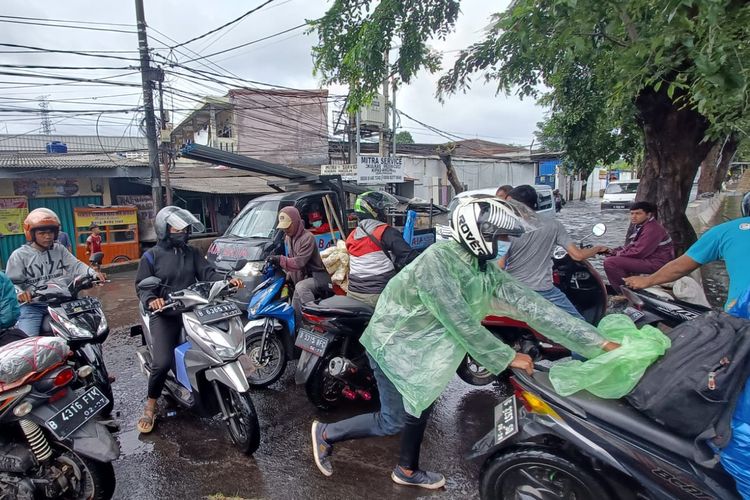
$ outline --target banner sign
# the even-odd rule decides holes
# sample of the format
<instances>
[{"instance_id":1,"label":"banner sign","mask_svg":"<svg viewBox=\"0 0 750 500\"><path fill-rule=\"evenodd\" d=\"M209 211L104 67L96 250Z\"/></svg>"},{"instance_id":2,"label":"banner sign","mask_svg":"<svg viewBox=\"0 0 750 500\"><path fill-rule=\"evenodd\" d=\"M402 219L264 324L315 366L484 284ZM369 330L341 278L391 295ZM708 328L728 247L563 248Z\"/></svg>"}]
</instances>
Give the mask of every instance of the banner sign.
<instances>
[{"instance_id":1,"label":"banner sign","mask_svg":"<svg viewBox=\"0 0 750 500\"><path fill-rule=\"evenodd\" d=\"M123 205L131 205L137 207L137 216L139 236L139 241L156 241L156 236L154 228L154 223L155 213L153 200L150 195L117 195L117 203Z\"/></svg>"},{"instance_id":2,"label":"banner sign","mask_svg":"<svg viewBox=\"0 0 750 500\"><path fill-rule=\"evenodd\" d=\"M23 222L29 212L28 207L28 201L26 197L0 197L0 234L4 236L8 235L23 234Z\"/></svg>"},{"instance_id":3,"label":"banner sign","mask_svg":"<svg viewBox=\"0 0 750 500\"><path fill-rule=\"evenodd\" d=\"M75 208L75 221L76 227L89 227L93 224L100 226L121 226L123 225L134 226L138 223L136 207L124 207L100 208Z\"/></svg>"},{"instance_id":4,"label":"banner sign","mask_svg":"<svg viewBox=\"0 0 750 500\"><path fill-rule=\"evenodd\" d=\"M404 180L404 170L402 158L398 157L385 157L363 156L358 156L357 171L357 184L370 185L392 183L402 183Z\"/></svg>"},{"instance_id":5,"label":"banner sign","mask_svg":"<svg viewBox=\"0 0 750 500\"><path fill-rule=\"evenodd\" d=\"M329 165L321 165L321 175L340 175L343 181L353 181L357 180L357 164L331 164Z\"/></svg>"},{"instance_id":6,"label":"banner sign","mask_svg":"<svg viewBox=\"0 0 750 500\"><path fill-rule=\"evenodd\" d=\"M69 179L47 178L49 179L13 180L14 192L17 195L25 196L30 198L55 196L66 197L74 196L79 192L80 188L78 180L70 178Z\"/></svg>"}]
</instances>

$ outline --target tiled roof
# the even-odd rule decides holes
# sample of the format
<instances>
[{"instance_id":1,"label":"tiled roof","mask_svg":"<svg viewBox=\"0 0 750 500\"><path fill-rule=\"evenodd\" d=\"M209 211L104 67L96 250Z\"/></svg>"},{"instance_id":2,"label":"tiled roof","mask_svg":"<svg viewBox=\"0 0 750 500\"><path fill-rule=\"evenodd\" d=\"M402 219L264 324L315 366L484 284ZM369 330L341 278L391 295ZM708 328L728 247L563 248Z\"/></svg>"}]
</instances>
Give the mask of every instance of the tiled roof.
<instances>
[{"instance_id":1,"label":"tiled roof","mask_svg":"<svg viewBox=\"0 0 750 500\"><path fill-rule=\"evenodd\" d=\"M69 153L83 153L123 151L147 150L147 143L145 137L129 136L85 136L63 135L36 135L24 134L20 135L6 134L0 134L0 151L24 151L46 153L46 144L57 140L66 144Z\"/></svg>"},{"instance_id":2,"label":"tiled roof","mask_svg":"<svg viewBox=\"0 0 750 500\"><path fill-rule=\"evenodd\" d=\"M74 169L97 168L136 167L148 166L148 155L115 153L105 154L100 153L84 154L63 154L0 152L0 168L9 169Z\"/></svg>"}]
</instances>

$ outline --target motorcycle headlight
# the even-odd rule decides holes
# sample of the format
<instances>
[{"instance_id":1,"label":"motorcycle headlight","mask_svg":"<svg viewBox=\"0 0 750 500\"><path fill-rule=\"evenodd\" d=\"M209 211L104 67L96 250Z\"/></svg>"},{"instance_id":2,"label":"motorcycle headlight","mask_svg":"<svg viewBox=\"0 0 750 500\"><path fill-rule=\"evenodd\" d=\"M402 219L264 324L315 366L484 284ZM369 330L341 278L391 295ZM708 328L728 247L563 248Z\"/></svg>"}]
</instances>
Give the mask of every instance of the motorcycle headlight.
<instances>
[{"instance_id":1,"label":"motorcycle headlight","mask_svg":"<svg viewBox=\"0 0 750 500\"><path fill-rule=\"evenodd\" d=\"M80 326L75 322L71 320L58 315L56 319L60 322L72 338L80 339L89 338L93 338L92 332Z\"/></svg>"},{"instance_id":2,"label":"motorcycle headlight","mask_svg":"<svg viewBox=\"0 0 750 500\"><path fill-rule=\"evenodd\" d=\"M264 261L251 261L246 264L243 268L233 274L239 277L244 277L257 276L261 274L264 265Z\"/></svg>"},{"instance_id":3,"label":"motorcycle headlight","mask_svg":"<svg viewBox=\"0 0 750 500\"><path fill-rule=\"evenodd\" d=\"M98 336L102 334L106 331L108 327L108 323L106 318L104 314L101 314L99 323L96 334Z\"/></svg>"}]
</instances>

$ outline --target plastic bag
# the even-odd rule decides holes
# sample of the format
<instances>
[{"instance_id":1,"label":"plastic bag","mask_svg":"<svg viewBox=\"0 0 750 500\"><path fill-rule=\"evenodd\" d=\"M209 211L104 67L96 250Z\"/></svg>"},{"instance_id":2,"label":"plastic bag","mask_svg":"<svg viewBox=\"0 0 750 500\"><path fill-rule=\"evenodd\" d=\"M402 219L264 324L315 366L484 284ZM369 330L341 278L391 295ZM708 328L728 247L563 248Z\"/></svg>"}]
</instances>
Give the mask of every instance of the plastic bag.
<instances>
[{"instance_id":1,"label":"plastic bag","mask_svg":"<svg viewBox=\"0 0 750 500\"><path fill-rule=\"evenodd\" d=\"M346 291L348 287L349 255L346 248L346 244L344 240L339 240L336 245L328 248L321 252L321 258L326 269L331 276L331 281Z\"/></svg>"},{"instance_id":2,"label":"plastic bag","mask_svg":"<svg viewBox=\"0 0 750 500\"><path fill-rule=\"evenodd\" d=\"M13 386L31 372L42 371L64 361L70 355L70 349L65 341L57 337L31 337L2 346L0 350L0 392Z\"/></svg>"},{"instance_id":3,"label":"plastic bag","mask_svg":"<svg viewBox=\"0 0 750 500\"><path fill-rule=\"evenodd\" d=\"M403 396L406 411L416 416L433 403L452 379L459 364L467 353L493 373L497 374L506 369L516 352L481 325L481 321L490 313L508 316L527 323L553 340L587 356L592 357L602 352L599 346L605 341L593 326L562 312L554 305L495 266L488 265L485 271L480 270L477 260L454 241L433 244L389 282L379 300L374 315L360 341Z\"/></svg>"},{"instance_id":4,"label":"plastic bag","mask_svg":"<svg viewBox=\"0 0 750 500\"><path fill-rule=\"evenodd\" d=\"M743 393L738 402L733 415L732 424L732 435L730 441L720 454L720 460L726 472L734 477L737 489L744 499L750 500L750 383L746 383Z\"/></svg>"},{"instance_id":5,"label":"plastic bag","mask_svg":"<svg viewBox=\"0 0 750 500\"><path fill-rule=\"evenodd\" d=\"M671 344L671 340L658 329L649 325L644 326L639 330L630 318L623 314L613 314L604 317L599 324L598 330L607 339L621 344L620 348L601 354L586 361L574 360L555 364L550 370L549 378L556 392L564 397L582 390L586 390L601 398L615 399L623 397L631 391L642 377L648 367L664 354Z\"/></svg>"}]
</instances>

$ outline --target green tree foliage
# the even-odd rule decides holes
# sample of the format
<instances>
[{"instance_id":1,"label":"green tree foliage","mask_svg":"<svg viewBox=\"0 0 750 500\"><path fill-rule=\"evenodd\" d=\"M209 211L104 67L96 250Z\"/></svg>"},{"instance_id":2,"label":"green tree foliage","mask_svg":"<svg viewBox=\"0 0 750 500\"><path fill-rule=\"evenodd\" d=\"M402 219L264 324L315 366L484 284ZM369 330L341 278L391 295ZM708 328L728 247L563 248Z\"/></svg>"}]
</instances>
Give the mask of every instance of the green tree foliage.
<instances>
[{"instance_id":1,"label":"green tree foliage","mask_svg":"<svg viewBox=\"0 0 750 500\"><path fill-rule=\"evenodd\" d=\"M684 214L696 170L716 140L736 132L742 142L750 129L750 1L731 0L514 0L506 11L494 15L485 37L461 52L451 69L439 81L439 96L468 90L476 76L497 85L498 91L540 99L551 108L550 122L574 162L590 162L592 157L643 152L643 178L638 198L656 202L662 219L679 248L684 249L696 236ZM326 81L350 84L350 106L357 107L375 93L385 75L396 74L407 84L420 68L437 71L440 59L427 45L432 38L442 38L454 28L460 3L454 0L383 0L376 4L369 0L337 0L316 26L321 40L315 50L316 66ZM397 62L388 66L383 55L390 46L399 46Z\"/></svg>"},{"instance_id":2,"label":"green tree foliage","mask_svg":"<svg viewBox=\"0 0 750 500\"><path fill-rule=\"evenodd\" d=\"M405 131L401 131L396 134L395 139L397 144L414 144L415 142L410 133L411 132Z\"/></svg>"}]
</instances>

